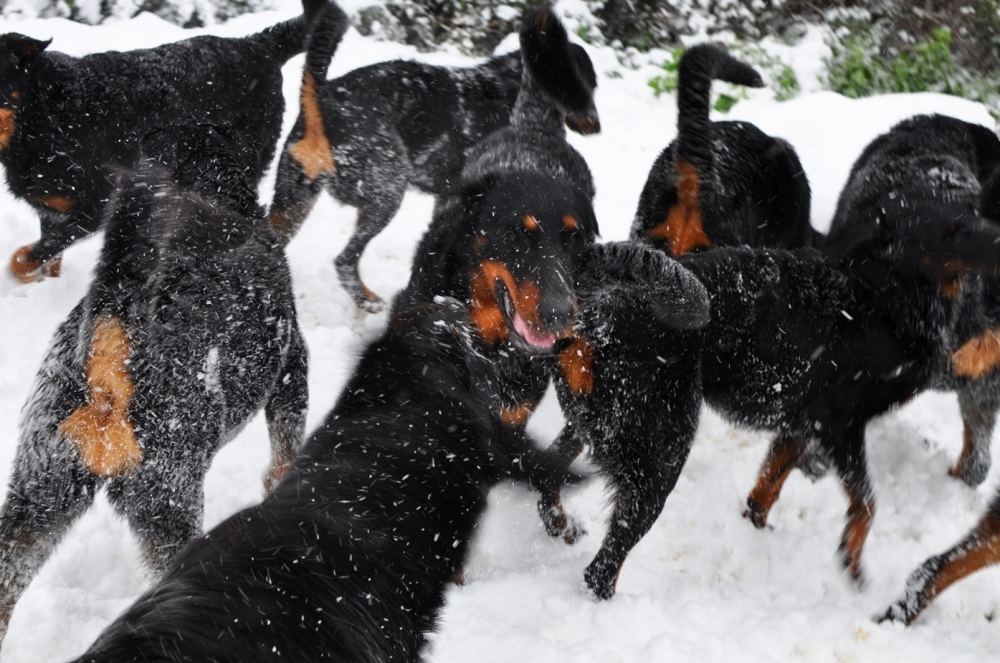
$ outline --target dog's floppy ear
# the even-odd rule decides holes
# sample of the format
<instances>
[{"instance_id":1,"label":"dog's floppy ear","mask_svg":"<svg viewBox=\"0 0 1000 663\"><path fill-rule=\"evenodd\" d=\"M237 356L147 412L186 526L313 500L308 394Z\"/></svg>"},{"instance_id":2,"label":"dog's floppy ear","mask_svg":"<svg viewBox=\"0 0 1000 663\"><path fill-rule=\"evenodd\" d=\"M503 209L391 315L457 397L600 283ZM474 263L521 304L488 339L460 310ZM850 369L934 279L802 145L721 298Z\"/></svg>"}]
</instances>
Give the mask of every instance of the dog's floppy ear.
<instances>
[{"instance_id":1,"label":"dog's floppy ear","mask_svg":"<svg viewBox=\"0 0 1000 663\"><path fill-rule=\"evenodd\" d=\"M17 33L9 33L0 38L3 47L6 52L9 59L13 64L21 66L28 64L43 51L45 50L52 40L42 41Z\"/></svg>"}]
</instances>

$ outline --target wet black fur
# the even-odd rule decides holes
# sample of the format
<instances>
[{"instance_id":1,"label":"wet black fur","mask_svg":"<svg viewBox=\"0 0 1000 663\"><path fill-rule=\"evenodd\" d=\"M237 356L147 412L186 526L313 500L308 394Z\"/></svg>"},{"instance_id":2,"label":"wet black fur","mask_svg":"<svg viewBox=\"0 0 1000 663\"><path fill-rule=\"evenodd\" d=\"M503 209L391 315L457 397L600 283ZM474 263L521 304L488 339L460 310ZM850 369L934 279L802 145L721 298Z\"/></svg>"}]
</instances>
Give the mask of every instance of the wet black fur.
<instances>
[{"instance_id":1,"label":"wet black fur","mask_svg":"<svg viewBox=\"0 0 1000 663\"><path fill-rule=\"evenodd\" d=\"M991 129L940 115L914 117L898 124L868 145L853 167L847 184L841 194L830 232L827 252L844 253L878 229L873 227L871 211L885 194L918 187L940 192L959 204L979 211L982 216L1000 223L1000 141ZM955 375L948 357L967 340L1000 325L1000 278L955 274L960 291L954 303L954 315L940 331L947 339L935 379L935 387L957 392L967 435L975 449L958 476L973 487L985 479L991 464L990 446L997 412L1000 407L1000 370L994 370L976 379Z\"/></svg>"},{"instance_id":2,"label":"wet black fur","mask_svg":"<svg viewBox=\"0 0 1000 663\"><path fill-rule=\"evenodd\" d=\"M701 356L702 334L696 331L709 322L708 294L689 271L660 252L633 242L594 245L587 253L578 273L576 288L581 308L574 332L574 340L582 339L592 350L593 391L575 394L561 372L555 372L557 392L567 423L551 450L568 462L588 444L594 462L609 485L613 508L602 547L583 575L588 587L599 599L611 598L625 557L656 521L686 462L698 423L701 403ZM561 509L558 490L543 493L538 506L549 533L573 541L580 533Z\"/></svg>"},{"instance_id":3,"label":"wet black fur","mask_svg":"<svg viewBox=\"0 0 1000 663\"><path fill-rule=\"evenodd\" d=\"M348 24L347 18L334 3L320 16L308 48L307 71L316 83L316 95L337 171L312 180L287 149L302 139L306 126L301 113L290 135L279 163L272 214L284 217L274 225L283 241L289 242L305 219L323 188L340 202L359 208L359 218L353 236L336 260L339 279L359 305L378 306L364 294L357 265L366 246L396 215L408 185L441 197L458 194L465 182L461 170L472 148L485 137L508 126L523 76L521 52L498 56L474 68L448 68L407 61L393 61L360 68L338 78L326 81L328 64ZM569 93L570 87L553 85L546 89L574 97L569 101L559 101L563 108L576 108L597 84L592 65L582 47L566 45L574 61L565 65L585 73L589 88Z\"/></svg>"},{"instance_id":4,"label":"wet black fur","mask_svg":"<svg viewBox=\"0 0 1000 663\"><path fill-rule=\"evenodd\" d=\"M520 92L509 125L475 145L466 160L460 193L438 199L432 224L416 250L410 281L398 301L408 306L442 295L468 301L471 274L485 258L503 263L518 281L528 278L540 285L540 317L550 332L559 333L572 323L576 308L572 277L584 246L593 242L599 231L592 207L593 178L582 156L565 141L564 120L573 115L579 124L592 130L599 125L592 99L582 92L593 90L584 74L562 39L545 42L552 46L524 71ZM490 346L483 342L483 349L498 365L500 383L498 407L506 408L539 402L549 381L549 358L534 356L541 351L531 347L515 332L508 316L505 321L509 339ZM529 53L529 42L543 23L549 32L565 31L551 12L544 10L527 14L522 27L522 53ZM566 75L546 78L559 86L554 90L542 87L532 72L553 67ZM524 215L532 214L538 222L538 231L526 230ZM565 97L584 99L577 107L566 107L556 100ZM565 227L564 218L568 213L578 221L575 231ZM575 93L559 93L563 89L576 88ZM504 292L496 292L498 301L506 296Z\"/></svg>"},{"instance_id":5,"label":"wet black fur","mask_svg":"<svg viewBox=\"0 0 1000 663\"><path fill-rule=\"evenodd\" d=\"M489 364L473 350L465 310L455 302L404 312L392 320L384 337L369 347L326 422L312 435L287 477L263 503L238 513L192 544L178 557L169 573L101 635L79 662L192 660L242 663L277 660L304 661L418 661L427 634L435 629L447 584L462 567L476 523L485 508L488 489L510 473L520 474L526 455L540 461L527 472L542 481L566 479L564 472L531 449L511 448L490 408L489 386L494 381Z\"/></svg>"},{"instance_id":6,"label":"wet black fur","mask_svg":"<svg viewBox=\"0 0 1000 663\"><path fill-rule=\"evenodd\" d=\"M36 207L41 221L41 238L26 257L34 263L54 259L73 242L98 230L100 214L114 187L116 169L134 166L140 155L139 141L151 129L181 121L198 121L229 126L244 139L238 159L255 185L271 162L280 133L283 108L281 65L303 50L309 19L301 17L275 25L253 36L237 39L203 36L142 50L97 53L78 58L44 50L48 44L13 32L0 36L0 108L14 109L15 134L0 154L11 193ZM40 204L40 198L56 195L76 201L70 213L57 212ZM304 6L310 15L324 0L307 0Z\"/></svg>"},{"instance_id":7,"label":"wet black fur","mask_svg":"<svg viewBox=\"0 0 1000 663\"><path fill-rule=\"evenodd\" d=\"M698 277L710 293L712 318L707 328L702 364L705 402L734 422L795 441L798 461L814 441L835 467L848 493L856 498L849 514L854 521L875 510L865 453L865 426L870 420L932 385L944 342L941 332L953 312L939 294L943 267L958 258L970 265L998 264L1000 230L975 216L974 208L943 196L918 190L883 197L869 212L872 231L860 242L834 257L808 249L793 251L726 248L683 257L680 262ZM749 514L760 527L767 518L751 500ZM855 581L863 581L860 566L855 566Z\"/></svg>"},{"instance_id":8,"label":"wet black fur","mask_svg":"<svg viewBox=\"0 0 1000 663\"><path fill-rule=\"evenodd\" d=\"M288 460L303 443L307 396L307 352L297 324L289 270L283 253L262 213L247 217L231 210L256 196L256 181L233 181L250 174L241 168L215 182L199 180L200 187L179 188L164 165L149 160L122 176L105 214L106 241L88 293L59 328L24 409L20 440L0 521L0 635L5 631L10 609L74 521L87 510L103 486L114 509L129 522L154 573L162 573L182 547L202 532L203 478L215 453L263 407L276 461ZM84 464L75 444L61 433L58 425L87 400L86 366L95 321L100 315L119 318L131 342L127 366L135 392L127 410L144 457L135 470L107 478L94 475ZM185 138L171 155L158 155L177 170L181 182L190 179L185 163L221 165L239 160L221 134L196 126L197 135Z\"/></svg>"},{"instance_id":9,"label":"wet black fur","mask_svg":"<svg viewBox=\"0 0 1000 663\"><path fill-rule=\"evenodd\" d=\"M704 232L715 246L741 246L788 248L812 245L819 234L810 226L810 188L803 168L792 146L785 141L765 134L754 125L744 122L712 122L709 118L710 91L713 78L756 88L764 85L757 71L729 56L721 47L705 44L689 48L682 57L679 67L678 106L678 136L658 157L651 170L641 195L631 232L631 238L649 242L670 253L668 242L648 236L648 232L665 221L678 201L676 164L687 160L698 172L701 185L699 201Z\"/></svg>"}]
</instances>

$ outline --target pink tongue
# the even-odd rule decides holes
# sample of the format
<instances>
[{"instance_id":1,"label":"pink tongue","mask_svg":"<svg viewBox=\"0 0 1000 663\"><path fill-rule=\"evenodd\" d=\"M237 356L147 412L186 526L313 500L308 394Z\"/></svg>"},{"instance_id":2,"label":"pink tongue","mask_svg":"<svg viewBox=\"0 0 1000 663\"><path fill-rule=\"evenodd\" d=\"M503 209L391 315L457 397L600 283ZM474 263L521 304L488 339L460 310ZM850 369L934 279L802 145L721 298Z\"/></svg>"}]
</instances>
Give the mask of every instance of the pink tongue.
<instances>
[{"instance_id":1,"label":"pink tongue","mask_svg":"<svg viewBox=\"0 0 1000 663\"><path fill-rule=\"evenodd\" d=\"M552 347L557 337L553 334L534 331L515 310L513 317L513 324L515 331L531 345L547 349Z\"/></svg>"}]
</instances>

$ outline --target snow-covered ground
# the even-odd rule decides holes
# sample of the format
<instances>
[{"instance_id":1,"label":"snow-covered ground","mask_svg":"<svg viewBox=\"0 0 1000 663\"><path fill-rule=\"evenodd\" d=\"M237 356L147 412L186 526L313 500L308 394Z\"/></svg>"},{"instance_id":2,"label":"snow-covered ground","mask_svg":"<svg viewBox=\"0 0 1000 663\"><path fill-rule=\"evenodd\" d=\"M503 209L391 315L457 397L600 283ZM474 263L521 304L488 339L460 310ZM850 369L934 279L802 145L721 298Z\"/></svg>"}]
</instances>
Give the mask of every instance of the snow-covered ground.
<instances>
[{"instance_id":1,"label":"snow-covered ground","mask_svg":"<svg viewBox=\"0 0 1000 663\"><path fill-rule=\"evenodd\" d=\"M859 593L840 572L835 553L847 503L833 477L811 484L796 472L789 481L765 531L757 531L739 515L767 446L765 436L732 427L706 409L689 462L659 521L627 559L614 600L597 604L583 590L582 571L598 549L607 512L603 487L595 482L567 492L564 502L590 532L573 548L546 536L535 513L535 497L524 488L504 484L495 490L466 571L467 585L450 589L441 629L426 657L430 662L591 661L983 661L1000 654L1000 627L992 623L1000 601L1000 570L985 571L947 591L912 628L874 624L870 617L897 596L911 570L928 555L946 549L976 521L997 483L997 471L975 492L945 474L960 447L961 426L954 394L928 394L869 426L869 450L879 506L865 559L870 585ZM148 585L133 538L102 499L79 521L17 605L3 649L4 663L49 663L76 656ZM799 45L782 53L797 68L805 93L780 105L758 91L729 114L789 140L798 150L813 187L813 224L825 231L850 165L866 143L900 119L919 112L939 112L994 126L983 106L938 95L904 95L853 101L817 89L824 41L815 29ZM657 71L640 55L638 71L621 66L611 50L588 48L600 77L597 99L604 131L599 136L570 138L590 162L598 188L596 207L605 240L625 238L650 164L675 133L674 98L654 98L645 81ZM289 251L302 325L311 351L309 426L316 425L332 404L361 347L380 332L386 317L359 314L337 283L331 261L349 237L355 214L324 195ZM24 286L0 269L0 477L8 476L16 444L19 412L54 329L85 291L101 241L96 236L66 251L62 278ZM206 528L261 498L268 448L265 426L260 418L218 455L206 480ZM144 47L191 35L145 14L132 20L92 28L57 19L1 23L0 29L54 40L51 48L76 55L98 50ZM429 220L432 200L410 193L394 223L370 245L360 266L369 286L387 297L406 282L412 249ZM350 30L332 64L331 75L396 56L445 64L472 63L456 53L420 54L405 46L363 38ZM2 191L0 195L0 256L38 238L38 223L28 206ZM216 34L243 35L297 13L296 0L282 0L282 10L246 16L211 29ZM530 423L539 438L550 441L562 424L558 408L550 397ZM286 66L287 129L294 118L301 56ZM266 181L261 198L269 200L272 181Z\"/></svg>"}]
</instances>

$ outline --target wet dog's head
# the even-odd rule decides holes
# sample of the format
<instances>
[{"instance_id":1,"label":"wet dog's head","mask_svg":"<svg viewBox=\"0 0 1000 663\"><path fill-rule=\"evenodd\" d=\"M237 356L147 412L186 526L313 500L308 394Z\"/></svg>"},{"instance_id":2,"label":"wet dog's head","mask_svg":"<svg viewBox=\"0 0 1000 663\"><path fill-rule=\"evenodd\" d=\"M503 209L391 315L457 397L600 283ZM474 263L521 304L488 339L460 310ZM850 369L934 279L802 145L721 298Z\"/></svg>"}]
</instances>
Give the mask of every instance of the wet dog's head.
<instances>
[{"instance_id":1,"label":"wet dog's head","mask_svg":"<svg viewBox=\"0 0 1000 663\"><path fill-rule=\"evenodd\" d=\"M25 95L31 86L32 64L51 42L38 40L16 33L7 33L0 36L0 150L5 149L13 137L17 123L17 115L23 105Z\"/></svg>"},{"instance_id":2,"label":"wet dog's head","mask_svg":"<svg viewBox=\"0 0 1000 663\"><path fill-rule=\"evenodd\" d=\"M532 174L514 174L467 192L465 215L472 221L469 251L469 300L472 320L482 339L491 344L508 340L522 351L538 354L550 353L557 339L569 333L578 310L574 288L574 273L583 251L597 237L597 222L587 197L578 191L547 178Z\"/></svg>"}]
</instances>

